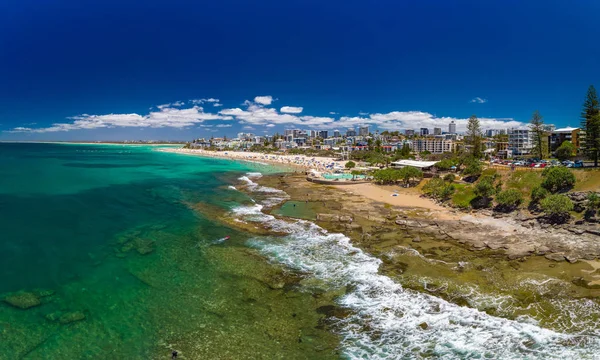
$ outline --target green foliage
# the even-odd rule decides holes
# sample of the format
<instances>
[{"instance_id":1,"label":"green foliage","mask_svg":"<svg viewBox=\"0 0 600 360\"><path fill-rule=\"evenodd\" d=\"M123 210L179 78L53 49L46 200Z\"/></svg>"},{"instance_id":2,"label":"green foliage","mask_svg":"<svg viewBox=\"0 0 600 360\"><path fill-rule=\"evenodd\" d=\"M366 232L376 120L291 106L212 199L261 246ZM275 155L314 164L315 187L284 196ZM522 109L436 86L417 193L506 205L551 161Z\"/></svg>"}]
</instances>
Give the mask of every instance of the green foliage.
<instances>
[{"instance_id":1,"label":"green foliage","mask_svg":"<svg viewBox=\"0 0 600 360\"><path fill-rule=\"evenodd\" d=\"M345 168L348 169L352 169L356 167L356 163L352 161L348 161L345 165Z\"/></svg>"},{"instance_id":2,"label":"green foliage","mask_svg":"<svg viewBox=\"0 0 600 360\"><path fill-rule=\"evenodd\" d=\"M535 203L539 202L548 196L549 194L548 190L539 185L533 188L531 192L531 201Z\"/></svg>"},{"instance_id":3,"label":"green foliage","mask_svg":"<svg viewBox=\"0 0 600 360\"><path fill-rule=\"evenodd\" d=\"M483 156L481 139L482 137L482 133L479 120L474 114L468 120L466 137L465 137L467 145L471 145L471 154L474 158L479 159Z\"/></svg>"},{"instance_id":4,"label":"green foliage","mask_svg":"<svg viewBox=\"0 0 600 360\"><path fill-rule=\"evenodd\" d=\"M382 184L389 184L397 182L401 177L400 171L398 169L390 168L386 168L388 169L377 170L373 173L373 177L374 181L375 181Z\"/></svg>"},{"instance_id":5,"label":"green foliage","mask_svg":"<svg viewBox=\"0 0 600 360\"><path fill-rule=\"evenodd\" d=\"M376 182L384 184L390 184L395 183L400 180L403 180L406 185L408 185L412 179L421 179L423 175L422 171L416 168L410 167L403 167L405 168L397 169L389 168L375 171L373 174L373 177Z\"/></svg>"},{"instance_id":6,"label":"green foliage","mask_svg":"<svg viewBox=\"0 0 600 360\"><path fill-rule=\"evenodd\" d=\"M588 201L587 206L589 209L596 210L600 208L600 196L595 192L591 192L590 194L589 192L587 199Z\"/></svg>"},{"instance_id":7,"label":"green foliage","mask_svg":"<svg viewBox=\"0 0 600 360\"><path fill-rule=\"evenodd\" d=\"M452 204L457 207L462 209L466 209L470 207L472 202L476 197L473 191L473 187L469 185L459 184L454 184L454 189L455 191L452 197Z\"/></svg>"},{"instance_id":8,"label":"green foliage","mask_svg":"<svg viewBox=\"0 0 600 360\"><path fill-rule=\"evenodd\" d=\"M545 145L548 145L544 141L545 134L544 127L544 123L540 114L537 110L533 114L530 123L530 130L533 134L534 147L532 151L539 159L543 159L547 153L547 149Z\"/></svg>"},{"instance_id":9,"label":"green foliage","mask_svg":"<svg viewBox=\"0 0 600 360\"><path fill-rule=\"evenodd\" d=\"M457 161L454 159L443 159L435 164L434 166L438 169L443 171L448 170L450 170L452 167L457 165Z\"/></svg>"},{"instance_id":10,"label":"green foliage","mask_svg":"<svg viewBox=\"0 0 600 360\"><path fill-rule=\"evenodd\" d=\"M540 204L542 209L546 214L552 218L557 219L564 219L569 217L569 212L573 210L574 206L572 201L565 195L559 194L553 194L555 195L550 195L541 201Z\"/></svg>"},{"instance_id":11,"label":"green foliage","mask_svg":"<svg viewBox=\"0 0 600 360\"><path fill-rule=\"evenodd\" d=\"M476 183L474 190L475 195L484 199L491 198L495 193L494 181L493 177L489 176L485 176Z\"/></svg>"},{"instance_id":12,"label":"green foliage","mask_svg":"<svg viewBox=\"0 0 600 360\"><path fill-rule=\"evenodd\" d=\"M451 197L455 190L455 188L453 184L445 182L445 181L438 177L437 178L433 178L423 186L423 193L433 198L443 201L447 200Z\"/></svg>"},{"instance_id":13,"label":"green foliage","mask_svg":"<svg viewBox=\"0 0 600 360\"><path fill-rule=\"evenodd\" d=\"M568 168L562 167L552 167L548 168L545 168L542 173L543 179L541 186L543 187L552 193L556 193L560 191L565 191L571 189L575 185L576 179L573 173Z\"/></svg>"},{"instance_id":14,"label":"green foliage","mask_svg":"<svg viewBox=\"0 0 600 360\"><path fill-rule=\"evenodd\" d=\"M412 167L404 167L399 170L401 179L403 180L406 185L408 185L409 184L411 179L419 179L419 180L423 178L423 172L419 169Z\"/></svg>"},{"instance_id":15,"label":"green foliage","mask_svg":"<svg viewBox=\"0 0 600 360\"><path fill-rule=\"evenodd\" d=\"M445 181L451 183L455 181L456 176L453 174L446 174L443 179Z\"/></svg>"},{"instance_id":16,"label":"green foliage","mask_svg":"<svg viewBox=\"0 0 600 360\"><path fill-rule=\"evenodd\" d=\"M464 176L475 177L477 177L481 175L482 171L482 167L481 163L478 159L471 157L467 159L466 159L464 163L465 164L465 168L462 172Z\"/></svg>"},{"instance_id":17,"label":"green foliage","mask_svg":"<svg viewBox=\"0 0 600 360\"><path fill-rule=\"evenodd\" d=\"M588 89L585 100L584 99L583 110L581 116L581 129L583 130L581 144L583 152L590 158L594 160L595 167L597 167L600 150L600 102L593 84Z\"/></svg>"},{"instance_id":18,"label":"green foliage","mask_svg":"<svg viewBox=\"0 0 600 360\"><path fill-rule=\"evenodd\" d=\"M557 148L556 152L556 156L561 162L570 158L575 154L576 150L575 146L569 141L563 141L563 143Z\"/></svg>"},{"instance_id":19,"label":"green foliage","mask_svg":"<svg viewBox=\"0 0 600 360\"><path fill-rule=\"evenodd\" d=\"M500 191L496 197L496 201L499 207L504 210L511 211L517 208L523 201L523 197L520 191L513 189L509 189L502 191Z\"/></svg>"}]
</instances>

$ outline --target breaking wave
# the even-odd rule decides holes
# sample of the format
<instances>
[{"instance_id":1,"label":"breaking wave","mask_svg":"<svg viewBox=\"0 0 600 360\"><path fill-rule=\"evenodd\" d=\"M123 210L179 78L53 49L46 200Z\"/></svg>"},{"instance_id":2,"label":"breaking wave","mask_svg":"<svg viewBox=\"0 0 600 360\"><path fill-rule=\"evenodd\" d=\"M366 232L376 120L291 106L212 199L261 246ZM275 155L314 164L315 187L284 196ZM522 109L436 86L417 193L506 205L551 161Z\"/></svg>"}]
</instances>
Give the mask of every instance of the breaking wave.
<instances>
[{"instance_id":1,"label":"breaking wave","mask_svg":"<svg viewBox=\"0 0 600 360\"><path fill-rule=\"evenodd\" d=\"M271 259L292 268L309 274L332 288L346 287L349 291L338 300L339 305L352 310L352 315L342 319L334 319L335 328L342 338L342 350L349 359L397 359L430 358L453 359L593 359L600 350L600 343L597 337L590 334L566 334L539 327L529 319L513 320L491 316L484 312L468 307L462 307L431 295L406 289L388 277L377 273L382 261L353 246L349 238L342 234L330 233L313 223L301 220L285 221L263 213L264 199L252 206L241 206L231 210L234 216L245 221L258 222L275 231L290 234L283 237L262 237L249 240L249 245L258 249Z\"/></svg>"}]
</instances>

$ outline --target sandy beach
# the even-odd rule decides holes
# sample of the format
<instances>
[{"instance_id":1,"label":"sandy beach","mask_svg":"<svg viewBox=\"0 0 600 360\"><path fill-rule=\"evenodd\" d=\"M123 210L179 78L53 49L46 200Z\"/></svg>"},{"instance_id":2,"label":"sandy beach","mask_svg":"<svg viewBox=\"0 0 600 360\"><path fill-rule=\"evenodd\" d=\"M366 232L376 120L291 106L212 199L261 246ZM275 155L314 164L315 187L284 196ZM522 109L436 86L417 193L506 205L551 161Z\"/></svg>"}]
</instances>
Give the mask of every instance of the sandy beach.
<instances>
[{"instance_id":1,"label":"sandy beach","mask_svg":"<svg viewBox=\"0 0 600 360\"><path fill-rule=\"evenodd\" d=\"M448 212L448 209L437 204L429 199L421 197L418 193L414 192L395 186L384 186L367 183L363 183L350 186L339 185L334 187L352 194L359 195L372 200L389 204L394 206L414 208L414 207L437 211Z\"/></svg>"},{"instance_id":2,"label":"sandy beach","mask_svg":"<svg viewBox=\"0 0 600 360\"><path fill-rule=\"evenodd\" d=\"M253 152L225 151L211 151L200 149L165 148L159 150L161 151L201 156L219 158L257 162L262 162L271 164L298 167L307 170L313 169L324 172L332 170L335 167L344 167L346 161L336 161L335 159L326 157L314 157L302 155L294 155L268 154Z\"/></svg>"}]
</instances>

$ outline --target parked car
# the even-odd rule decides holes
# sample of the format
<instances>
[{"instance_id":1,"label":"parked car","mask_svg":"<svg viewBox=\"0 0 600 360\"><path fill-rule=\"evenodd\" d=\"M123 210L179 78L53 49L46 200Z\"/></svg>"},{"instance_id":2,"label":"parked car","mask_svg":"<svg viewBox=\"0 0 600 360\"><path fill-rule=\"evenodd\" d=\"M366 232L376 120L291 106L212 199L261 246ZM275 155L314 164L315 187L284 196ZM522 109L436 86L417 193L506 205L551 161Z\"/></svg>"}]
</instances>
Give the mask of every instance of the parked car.
<instances>
[{"instance_id":1,"label":"parked car","mask_svg":"<svg viewBox=\"0 0 600 360\"><path fill-rule=\"evenodd\" d=\"M574 168L583 168L584 166L584 164L582 160L578 160L574 162L572 166Z\"/></svg>"}]
</instances>

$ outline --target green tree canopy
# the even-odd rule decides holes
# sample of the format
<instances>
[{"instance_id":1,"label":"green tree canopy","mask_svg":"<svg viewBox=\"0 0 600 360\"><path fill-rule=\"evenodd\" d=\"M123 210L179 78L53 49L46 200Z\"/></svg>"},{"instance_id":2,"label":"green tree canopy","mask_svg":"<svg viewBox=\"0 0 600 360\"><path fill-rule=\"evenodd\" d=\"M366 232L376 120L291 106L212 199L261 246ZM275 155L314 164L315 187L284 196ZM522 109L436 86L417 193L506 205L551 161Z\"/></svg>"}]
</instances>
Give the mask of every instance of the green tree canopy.
<instances>
[{"instance_id":1,"label":"green tree canopy","mask_svg":"<svg viewBox=\"0 0 600 360\"><path fill-rule=\"evenodd\" d=\"M572 142L568 141L563 141L561 145L557 148L556 152L556 156L561 162L570 158L575 154L576 150L576 149Z\"/></svg>"},{"instance_id":2,"label":"green tree canopy","mask_svg":"<svg viewBox=\"0 0 600 360\"><path fill-rule=\"evenodd\" d=\"M486 176L481 178L479 182L475 186L474 191L475 195L482 198L487 199L491 198L495 192L494 179L490 176Z\"/></svg>"},{"instance_id":3,"label":"green tree canopy","mask_svg":"<svg viewBox=\"0 0 600 360\"><path fill-rule=\"evenodd\" d=\"M539 159L543 159L547 153L547 142L544 141L544 136L545 134L543 118L537 110L533 114L529 126L530 130L533 134L534 147L532 152L537 155Z\"/></svg>"},{"instance_id":4,"label":"green tree canopy","mask_svg":"<svg viewBox=\"0 0 600 360\"><path fill-rule=\"evenodd\" d=\"M348 169L352 169L356 167L356 166L355 162L351 161L349 161L345 164L345 168Z\"/></svg>"},{"instance_id":5,"label":"green tree canopy","mask_svg":"<svg viewBox=\"0 0 600 360\"><path fill-rule=\"evenodd\" d=\"M594 166L597 167L600 150L600 102L595 87L591 84L586 94L581 115L581 127L582 131L581 145L583 152L590 158L594 160Z\"/></svg>"},{"instance_id":6,"label":"green tree canopy","mask_svg":"<svg viewBox=\"0 0 600 360\"><path fill-rule=\"evenodd\" d=\"M512 211L518 207L523 201L523 197L520 191L516 189L509 189L502 191L500 191L496 197L496 201L500 209L504 211Z\"/></svg>"},{"instance_id":7,"label":"green tree canopy","mask_svg":"<svg viewBox=\"0 0 600 360\"><path fill-rule=\"evenodd\" d=\"M413 167L408 166L404 167L399 170L401 179L403 180L405 185L409 185L410 184L410 180L415 179L419 179L419 180L423 178L423 173L421 170L414 167Z\"/></svg>"},{"instance_id":8,"label":"green tree canopy","mask_svg":"<svg viewBox=\"0 0 600 360\"><path fill-rule=\"evenodd\" d=\"M538 203L549 195L549 192L545 188L538 185L538 186L533 187L532 191L531 192L531 201L535 203Z\"/></svg>"},{"instance_id":9,"label":"green tree canopy","mask_svg":"<svg viewBox=\"0 0 600 360\"><path fill-rule=\"evenodd\" d=\"M543 179L541 186L548 190L548 191L552 193L556 193L562 191L566 191L570 189L575 185L576 179L572 171L567 168L563 167L551 167L549 168L545 168L542 173Z\"/></svg>"},{"instance_id":10,"label":"green tree canopy","mask_svg":"<svg viewBox=\"0 0 600 360\"><path fill-rule=\"evenodd\" d=\"M482 133L480 123L478 119L474 114L468 120L466 137L465 138L467 144L471 146L471 155L477 159L481 159L483 155L482 144L481 137L482 139Z\"/></svg>"},{"instance_id":11,"label":"green tree canopy","mask_svg":"<svg viewBox=\"0 0 600 360\"><path fill-rule=\"evenodd\" d=\"M555 195L550 195L541 201L540 205L543 211L553 220L559 222L563 222L570 217L569 212L573 210L574 206L572 201L565 195L561 194L553 194Z\"/></svg>"}]
</instances>

